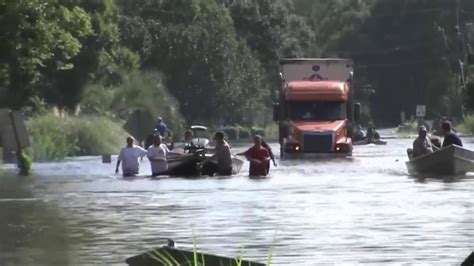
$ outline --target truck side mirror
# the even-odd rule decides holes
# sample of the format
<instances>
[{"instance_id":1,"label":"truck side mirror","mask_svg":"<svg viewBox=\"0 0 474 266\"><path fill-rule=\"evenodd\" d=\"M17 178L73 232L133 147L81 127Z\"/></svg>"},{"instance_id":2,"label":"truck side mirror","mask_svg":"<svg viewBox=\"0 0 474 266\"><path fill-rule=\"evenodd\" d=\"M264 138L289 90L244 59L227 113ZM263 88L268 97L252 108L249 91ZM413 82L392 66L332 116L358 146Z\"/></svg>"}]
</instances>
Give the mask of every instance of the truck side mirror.
<instances>
[{"instance_id":1,"label":"truck side mirror","mask_svg":"<svg viewBox=\"0 0 474 266\"><path fill-rule=\"evenodd\" d=\"M355 103L354 106L354 122L358 124L360 124L361 107L361 104L359 103Z\"/></svg>"},{"instance_id":2,"label":"truck side mirror","mask_svg":"<svg viewBox=\"0 0 474 266\"><path fill-rule=\"evenodd\" d=\"M275 122L279 121L279 103L274 103L273 106L273 121Z\"/></svg>"}]
</instances>

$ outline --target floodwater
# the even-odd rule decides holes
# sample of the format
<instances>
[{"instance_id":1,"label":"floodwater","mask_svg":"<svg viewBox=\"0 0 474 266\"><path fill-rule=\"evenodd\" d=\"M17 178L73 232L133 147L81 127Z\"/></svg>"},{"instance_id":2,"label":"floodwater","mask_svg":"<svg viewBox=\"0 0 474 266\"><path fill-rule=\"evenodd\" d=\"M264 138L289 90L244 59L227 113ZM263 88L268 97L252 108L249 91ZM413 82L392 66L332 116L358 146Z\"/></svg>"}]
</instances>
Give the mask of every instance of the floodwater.
<instances>
[{"instance_id":1,"label":"floodwater","mask_svg":"<svg viewBox=\"0 0 474 266\"><path fill-rule=\"evenodd\" d=\"M0 265L124 265L126 258L145 251L151 247L164 245L167 237L174 239L181 248L192 249L194 234L199 251L229 256L242 254L244 258L265 262L270 254L274 265L368 264L377 265L397 264L458 265L474 248L474 177L440 179L427 177L423 179L409 176L404 163L406 159L405 151L412 141L407 139L390 139L386 146L355 146L353 159L340 159L320 161L278 161L278 167L271 169L271 177L263 180L248 179L246 164L238 176L224 179L173 179L151 180L145 177L125 180L113 174L115 164L102 164L99 157L79 158L57 163L35 164L35 177L18 178L10 166L3 167L0 182ZM474 139L465 139L466 147L474 148ZM148 174L149 164L145 160L141 169Z\"/></svg>"}]
</instances>

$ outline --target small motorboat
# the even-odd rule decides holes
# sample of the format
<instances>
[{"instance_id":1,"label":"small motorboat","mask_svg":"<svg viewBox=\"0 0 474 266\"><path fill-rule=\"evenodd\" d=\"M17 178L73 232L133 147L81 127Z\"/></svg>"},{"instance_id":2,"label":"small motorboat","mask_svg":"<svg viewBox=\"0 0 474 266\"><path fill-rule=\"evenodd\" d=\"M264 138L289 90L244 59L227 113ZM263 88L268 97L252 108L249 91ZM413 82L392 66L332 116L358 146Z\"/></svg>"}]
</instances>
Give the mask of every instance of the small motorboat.
<instances>
[{"instance_id":1,"label":"small motorboat","mask_svg":"<svg viewBox=\"0 0 474 266\"><path fill-rule=\"evenodd\" d=\"M416 158L411 158L410 153L409 154L409 161L406 163L409 173L427 173L441 175L463 175L469 172L474 172L474 152L468 149L456 145L452 145L436 151L432 153L426 154Z\"/></svg>"},{"instance_id":2,"label":"small motorboat","mask_svg":"<svg viewBox=\"0 0 474 266\"><path fill-rule=\"evenodd\" d=\"M209 167L207 166L210 164L214 164L215 162L210 161L201 166L200 165L205 159L210 157L212 155L205 154L205 150L199 150L192 153L180 153L170 152L168 155L168 170L166 174L171 176L188 177L213 176L211 175L214 174L208 171ZM232 156L232 175L239 173L244 163L244 161L240 159L235 156Z\"/></svg>"},{"instance_id":3,"label":"small motorboat","mask_svg":"<svg viewBox=\"0 0 474 266\"><path fill-rule=\"evenodd\" d=\"M180 265L218 265L235 266L239 265L252 266L263 266L266 264L241 259L239 258L233 258L204 253L195 251L191 251L180 249L174 247L174 241L168 240L168 246L159 247L135 256L127 258L125 261L129 266L157 266ZM195 258L197 258L197 264L195 264Z\"/></svg>"},{"instance_id":4,"label":"small motorboat","mask_svg":"<svg viewBox=\"0 0 474 266\"><path fill-rule=\"evenodd\" d=\"M385 141L378 139L374 140L370 142L366 142L368 141L364 139L365 140L360 140L352 142L354 143L352 144L356 146L365 145L373 144L376 145L386 145L387 143L387 141Z\"/></svg>"},{"instance_id":5,"label":"small motorboat","mask_svg":"<svg viewBox=\"0 0 474 266\"><path fill-rule=\"evenodd\" d=\"M184 145L181 152L170 151L167 156L168 162L168 170L166 175L184 177L192 177L211 176L214 174L209 170L215 167L209 167L217 162L210 161L201 166L202 161L212 156L208 153L214 151L214 148L209 146L210 141L207 127L199 125L193 125L189 129L193 131L193 137L188 144L184 143ZM237 174L241 169L244 162L235 156L232 156L232 175Z\"/></svg>"}]
</instances>

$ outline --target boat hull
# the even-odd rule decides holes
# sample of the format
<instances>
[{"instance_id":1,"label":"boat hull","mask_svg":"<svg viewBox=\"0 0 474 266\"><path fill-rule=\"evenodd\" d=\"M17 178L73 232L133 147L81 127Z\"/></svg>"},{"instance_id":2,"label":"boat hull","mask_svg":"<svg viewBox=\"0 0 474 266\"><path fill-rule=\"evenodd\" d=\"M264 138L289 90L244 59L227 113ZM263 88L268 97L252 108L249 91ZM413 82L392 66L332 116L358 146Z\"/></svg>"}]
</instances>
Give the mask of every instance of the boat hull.
<instances>
[{"instance_id":1,"label":"boat hull","mask_svg":"<svg viewBox=\"0 0 474 266\"><path fill-rule=\"evenodd\" d=\"M365 140L360 140L353 142L354 147L355 146L368 145L372 144L375 145L386 145L387 143L386 141L378 140L374 140L373 142L369 143Z\"/></svg>"},{"instance_id":2,"label":"boat hull","mask_svg":"<svg viewBox=\"0 0 474 266\"><path fill-rule=\"evenodd\" d=\"M168 158L168 171L164 174L169 176L190 177L211 176L214 174L210 170L210 164L214 164L214 162L207 162L201 167L198 165L203 162L209 156L199 156L191 154L174 154ZM235 157L232 157L232 175L239 173L243 165L243 161Z\"/></svg>"},{"instance_id":3,"label":"boat hull","mask_svg":"<svg viewBox=\"0 0 474 266\"><path fill-rule=\"evenodd\" d=\"M429 154L426 154L417 158L412 159L406 163L409 173L426 173L442 175L463 175L468 172L474 172L474 152L459 146L453 145L448 147L447 147Z\"/></svg>"},{"instance_id":4,"label":"boat hull","mask_svg":"<svg viewBox=\"0 0 474 266\"><path fill-rule=\"evenodd\" d=\"M196 256L198 264L196 265L222 265L235 266L239 265L252 266L263 266L266 264L245 260L241 260L238 258L233 258L198 252L184 250L168 247L160 247L133 257L128 258L124 261L130 266L145 266L143 265L154 266L179 265L194 265L195 257Z\"/></svg>"}]
</instances>

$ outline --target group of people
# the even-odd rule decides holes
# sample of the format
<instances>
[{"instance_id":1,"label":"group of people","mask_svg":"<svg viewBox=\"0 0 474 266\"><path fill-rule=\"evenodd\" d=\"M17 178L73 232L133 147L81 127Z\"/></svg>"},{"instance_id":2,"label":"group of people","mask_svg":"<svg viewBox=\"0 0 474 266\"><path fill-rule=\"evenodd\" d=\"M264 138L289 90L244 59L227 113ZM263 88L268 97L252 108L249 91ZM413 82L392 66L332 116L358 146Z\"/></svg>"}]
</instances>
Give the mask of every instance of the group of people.
<instances>
[{"instance_id":1,"label":"group of people","mask_svg":"<svg viewBox=\"0 0 474 266\"><path fill-rule=\"evenodd\" d=\"M151 167L152 176L157 176L166 174L168 170L168 155L170 152L168 146L163 143L163 137L168 130L160 117L157 126L155 129L156 134L153 135L153 144L146 149L134 144L134 137L127 137L126 142L126 146L122 148L118 156L115 172L117 175L121 164L122 172L123 176L133 176L138 174L140 161L144 156L148 157ZM218 132L213 136L216 144L214 154L201 162L196 166L201 167L206 166L206 172L219 175L231 175L233 162L230 144L225 140L225 136L223 132ZM245 156L250 161L249 172L249 176L265 176L269 173L270 161L273 161L274 166L277 166L273 153L269 145L265 142L261 136L258 135L254 137L254 145L244 152L237 154ZM192 140L193 136L193 132L189 130L184 133L184 140L185 146L179 151L183 154L193 146Z\"/></svg>"},{"instance_id":2,"label":"group of people","mask_svg":"<svg viewBox=\"0 0 474 266\"><path fill-rule=\"evenodd\" d=\"M444 137L443 143L438 147L432 143L427 134L429 132L425 126L420 126L418 130L418 136L413 143L412 156L414 158L419 157L426 154L431 153L441 148L447 147L453 145L463 146L462 142L458 135L454 132L453 132L451 123L449 121L445 121L441 123L441 130Z\"/></svg>"},{"instance_id":3,"label":"group of people","mask_svg":"<svg viewBox=\"0 0 474 266\"><path fill-rule=\"evenodd\" d=\"M122 165L122 173L124 177L137 175L139 172L139 160L146 156L147 156L150 162L151 168L152 176L157 176L165 173L168 169L167 158L167 154L169 151L168 147L162 143L162 137L159 135L155 135L153 139L153 144L146 150L140 146L134 145L134 141L133 137L127 137L126 141L127 145L122 148L118 156L117 161L115 172L118 174L120 165Z\"/></svg>"}]
</instances>

